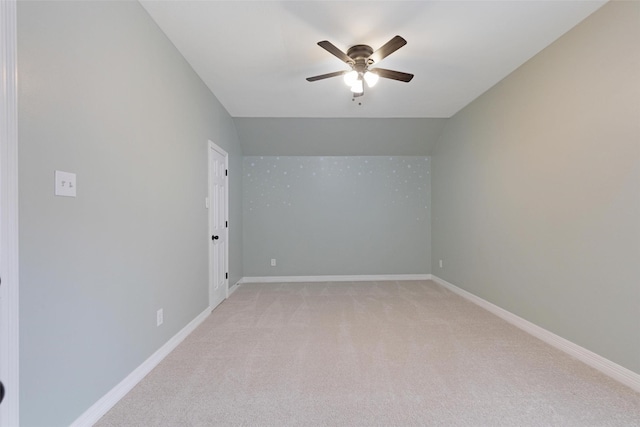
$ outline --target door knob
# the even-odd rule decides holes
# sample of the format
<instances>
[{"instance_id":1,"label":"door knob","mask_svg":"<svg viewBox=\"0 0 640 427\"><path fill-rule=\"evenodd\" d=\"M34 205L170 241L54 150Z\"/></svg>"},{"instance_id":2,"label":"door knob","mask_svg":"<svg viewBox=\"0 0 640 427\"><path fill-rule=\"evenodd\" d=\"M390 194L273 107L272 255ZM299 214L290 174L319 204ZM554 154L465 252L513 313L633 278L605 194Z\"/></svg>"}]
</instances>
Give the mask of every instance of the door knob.
<instances>
[{"instance_id":1,"label":"door knob","mask_svg":"<svg viewBox=\"0 0 640 427\"><path fill-rule=\"evenodd\" d=\"M212 240L218 240L219 238L219 236L215 235L213 235L212 238Z\"/></svg>"}]
</instances>

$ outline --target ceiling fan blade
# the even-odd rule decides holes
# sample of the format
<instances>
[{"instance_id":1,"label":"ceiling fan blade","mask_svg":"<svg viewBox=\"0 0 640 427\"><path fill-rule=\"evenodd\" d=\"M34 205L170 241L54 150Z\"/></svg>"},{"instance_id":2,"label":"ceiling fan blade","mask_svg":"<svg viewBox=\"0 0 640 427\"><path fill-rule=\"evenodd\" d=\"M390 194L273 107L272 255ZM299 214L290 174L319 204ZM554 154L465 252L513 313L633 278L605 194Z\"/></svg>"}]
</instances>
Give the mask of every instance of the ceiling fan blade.
<instances>
[{"instance_id":1,"label":"ceiling fan blade","mask_svg":"<svg viewBox=\"0 0 640 427\"><path fill-rule=\"evenodd\" d=\"M380 61L403 46L407 44L406 40L400 36L397 35L391 39L391 40L381 47L368 58L372 60L376 63Z\"/></svg>"},{"instance_id":2,"label":"ceiling fan blade","mask_svg":"<svg viewBox=\"0 0 640 427\"><path fill-rule=\"evenodd\" d=\"M338 72L334 72L315 76L306 78L307 81L311 82L328 78L339 76L344 74L348 72L349 71L336 71Z\"/></svg>"},{"instance_id":3,"label":"ceiling fan blade","mask_svg":"<svg viewBox=\"0 0 640 427\"><path fill-rule=\"evenodd\" d=\"M405 82L410 82L415 75L407 73L391 70L378 68L374 68L369 71L374 72L381 77L400 81Z\"/></svg>"},{"instance_id":4,"label":"ceiling fan blade","mask_svg":"<svg viewBox=\"0 0 640 427\"><path fill-rule=\"evenodd\" d=\"M326 41L321 41L317 43L321 47L328 51L328 52L332 54L342 61L349 64L353 64L353 59L349 57L349 56L334 45L328 41L324 40Z\"/></svg>"}]
</instances>

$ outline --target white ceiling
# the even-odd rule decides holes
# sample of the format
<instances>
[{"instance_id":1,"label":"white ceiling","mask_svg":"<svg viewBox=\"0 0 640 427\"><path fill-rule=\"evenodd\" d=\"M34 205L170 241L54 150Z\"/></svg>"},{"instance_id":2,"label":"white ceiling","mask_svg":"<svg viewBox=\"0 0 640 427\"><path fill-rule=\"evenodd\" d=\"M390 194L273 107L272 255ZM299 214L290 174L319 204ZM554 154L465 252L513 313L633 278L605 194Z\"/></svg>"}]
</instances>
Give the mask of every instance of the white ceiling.
<instances>
[{"instance_id":1,"label":"white ceiling","mask_svg":"<svg viewBox=\"0 0 640 427\"><path fill-rule=\"evenodd\" d=\"M600 7L605 1L558 0L554 1L207 1L177 0L173 1L141 0L142 4L233 117L331 117L446 118L451 116ZM383 79L363 96L361 106L351 100L350 91L340 77L309 83L305 77L346 69L346 65L315 44L326 39L344 51L353 44L368 44L375 50L396 35L404 36L408 44L380 62L381 67L416 74L410 84Z\"/></svg>"}]
</instances>

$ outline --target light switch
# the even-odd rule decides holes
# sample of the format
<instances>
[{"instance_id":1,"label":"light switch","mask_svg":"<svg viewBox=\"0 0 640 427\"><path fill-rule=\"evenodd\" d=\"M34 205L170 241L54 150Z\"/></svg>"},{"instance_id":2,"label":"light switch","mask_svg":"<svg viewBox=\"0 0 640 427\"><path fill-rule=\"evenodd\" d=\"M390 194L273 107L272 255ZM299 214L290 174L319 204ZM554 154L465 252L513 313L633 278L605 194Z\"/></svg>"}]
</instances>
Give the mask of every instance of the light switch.
<instances>
[{"instance_id":1,"label":"light switch","mask_svg":"<svg viewBox=\"0 0 640 427\"><path fill-rule=\"evenodd\" d=\"M74 173L59 171L55 170L55 195L57 196L76 197L76 174Z\"/></svg>"}]
</instances>

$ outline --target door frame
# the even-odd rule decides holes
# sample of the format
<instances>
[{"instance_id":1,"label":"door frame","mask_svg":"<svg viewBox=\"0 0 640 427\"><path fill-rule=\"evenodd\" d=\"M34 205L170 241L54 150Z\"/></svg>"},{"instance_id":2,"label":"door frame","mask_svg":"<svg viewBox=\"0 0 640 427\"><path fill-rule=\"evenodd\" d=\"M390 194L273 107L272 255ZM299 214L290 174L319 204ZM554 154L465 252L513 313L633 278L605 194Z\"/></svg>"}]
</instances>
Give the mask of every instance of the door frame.
<instances>
[{"instance_id":1,"label":"door frame","mask_svg":"<svg viewBox=\"0 0 640 427\"><path fill-rule=\"evenodd\" d=\"M225 167L227 174L225 181L225 210L224 214L228 225L229 211L229 182L228 165L229 157L227 152L219 146L210 140L208 140L207 149L207 189L208 227L208 266L209 278L208 282L209 296L209 305L211 306L212 298L212 273L213 266L212 257L212 246L209 239L212 234L212 204L211 183L212 165L210 153L212 149L223 156L225 160ZM228 275L229 267L229 235L230 225L226 229L225 262L225 272L227 276L225 280L225 294L224 299L229 298L229 279ZM211 309L216 308L212 306Z\"/></svg>"},{"instance_id":2,"label":"door frame","mask_svg":"<svg viewBox=\"0 0 640 427\"><path fill-rule=\"evenodd\" d=\"M2 282L0 286L0 312L2 317L0 321L0 376L5 386L6 392L4 400L0 406L0 425L19 425L19 324L18 277L19 273L18 226L18 115L17 97L18 95L17 70L17 0L1 0L0 5L0 203L0 273Z\"/></svg>"}]
</instances>

